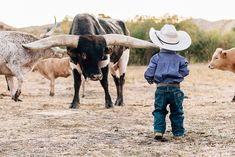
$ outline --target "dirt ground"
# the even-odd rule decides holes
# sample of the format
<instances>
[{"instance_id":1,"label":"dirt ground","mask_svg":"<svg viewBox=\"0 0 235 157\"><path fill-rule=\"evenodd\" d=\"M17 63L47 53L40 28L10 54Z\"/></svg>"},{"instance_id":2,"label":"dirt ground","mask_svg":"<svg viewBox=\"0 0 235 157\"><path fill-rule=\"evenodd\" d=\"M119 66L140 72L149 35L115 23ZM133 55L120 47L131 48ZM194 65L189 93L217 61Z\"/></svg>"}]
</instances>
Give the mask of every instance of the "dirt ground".
<instances>
[{"instance_id":1,"label":"dirt ground","mask_svg":"<svg viewBox=\"0 0 235 157\"><path fill-rule=\"evenodd\" d=\"M72 110L68 108L73 96L73 81L72 77L66 78L61 78L56 80L56 90L54 98L49 96L49 81L45 79L40 75L36 73L30 73L26 75L23 87L21 98L24 102L15 102L7 95L5 79L2 75L0 79L0 100L0 156L19 157L69 156L110 157L138 157L179 156L216 157L235 156L235 103L231 102L235 92L235 75L229 72L224 72L216 70L209 70L206 64L195 64L190 66L191 73L182 84L182 88L188 98L184 102L185 121L186 137L180 141L172 138L169 117L167 117L167 130L165 136L168 141L164 142L158 142L153 139L153 116L152 116L155 85L148 85L144 79L143 74L146 67L134 66L129 66L124 90L125 106L121 107L116 106L111 109L105 109L104 104L104 94L99 82L88 82L86 86L86 94L85 98L81 98L81 104L79 109ZM110 76L110 90L113 101L115 101L116 95L114 84Z\"/></svg>"}]
</instances>

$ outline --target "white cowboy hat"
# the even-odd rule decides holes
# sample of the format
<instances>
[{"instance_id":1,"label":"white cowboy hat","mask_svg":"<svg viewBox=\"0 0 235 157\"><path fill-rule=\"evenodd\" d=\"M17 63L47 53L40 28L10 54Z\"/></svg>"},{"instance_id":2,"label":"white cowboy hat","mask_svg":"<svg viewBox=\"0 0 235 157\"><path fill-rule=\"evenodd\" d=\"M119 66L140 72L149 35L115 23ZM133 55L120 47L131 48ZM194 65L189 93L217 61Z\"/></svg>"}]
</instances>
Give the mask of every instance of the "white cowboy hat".
<instances>
[{"instance_id":1,"label":"white cowboy hat","mask_svg":"<svg viewBox=\"0 0 235 157\"><path fill-rule=\"evenodd\" d=\"M153 28L150 29L149 34L150 38L154 44L155 44L161 48L162 48L175 51L179 51L187 49L191 44L191 38L188 33L187 33L184 31L176 31L176 27L175 29L174 25L166 24L160 29L162 30L158 31Z\"/></svg>"}]
</instances>

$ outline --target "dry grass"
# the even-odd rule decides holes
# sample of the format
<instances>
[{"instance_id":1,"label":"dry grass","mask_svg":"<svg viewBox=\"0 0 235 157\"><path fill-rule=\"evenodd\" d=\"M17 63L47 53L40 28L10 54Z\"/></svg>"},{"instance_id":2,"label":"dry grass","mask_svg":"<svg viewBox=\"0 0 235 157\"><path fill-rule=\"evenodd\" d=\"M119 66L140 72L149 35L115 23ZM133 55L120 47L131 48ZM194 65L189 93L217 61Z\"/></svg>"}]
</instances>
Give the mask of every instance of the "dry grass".
<instances>
[{"instance_id":1,"label":"dry grass","mask_svg":"<svg viewBox=\"0 0 235 157\"><path fill-rule=\"evenodd\" d=\"M191 65L191 72L182 85L182 89L189 98L184 102L186 136L183 141L177 141L172 139L169 118L167 118L167 130L166 134L167 142L158 142L153 139L152 128L152 124L153 118L151 113L153 109L153 97L155 89L155 85L149 86L143 78L143 73L146 67L128 67L127 79L124 92L126 105L123 107L116 107L109 109L104 108L104 98L103 90L98 82L88 82L86 93L86 97L81 99L81 107L76 110L70 110L68 107L73 95L73 82L72 78L56 80L56 94L54 98L49 97L49 82L38 74L33 73L27 75L23 90L22 98L24 102L14 103L8 96L0 95L0 156L41 156L86 156L99 157L106 156L110 157L129 156L135 157L162 156L235 156L235 104L230 102L235 92L235 75L229 72L215 71L209 70L205 64L199 64L195 65ZM113 100L117 96L113 82L110 78L110 89ZM1 76L0 83L1 93L6 91L5 78Z\"/></svg>"}]
</instances>

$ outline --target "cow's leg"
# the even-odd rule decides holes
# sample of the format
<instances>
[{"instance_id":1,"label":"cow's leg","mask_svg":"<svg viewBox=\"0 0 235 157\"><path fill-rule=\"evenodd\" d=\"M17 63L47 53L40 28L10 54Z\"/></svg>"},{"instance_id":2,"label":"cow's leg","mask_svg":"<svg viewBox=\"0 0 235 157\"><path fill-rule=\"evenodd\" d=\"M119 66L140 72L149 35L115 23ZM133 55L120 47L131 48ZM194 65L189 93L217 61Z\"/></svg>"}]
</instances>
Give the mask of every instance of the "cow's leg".
<instances>
[{"instance_id":1,"label":"cow's leg","mask_svg":"<svg viewBox=\"0 0 235 157\"><path fill-rule=\"evenodd\" d=\"M55 79L54 78L50 80L50 92L49 96L54 96L54 92L55 84Z\"/></svg>"},{"instance_id":2,"label":"cow's leg","mask_svg":"<svg viewBox=\"0 0 235 157\"><path fill-rule=\"evenodd\" d=\"M16 101L22 101L19 99L20 93L21 95L21 90L23 82L23 73L20 67L20 65L19 65L17 63L13 64L7 65L15 76L16 76L18 82L18 86L16 91L13 97L13 100Z\"/></svg>"},{"instance_id":3,"label":"cow's leg","mask_svg":"<svg viewBox=\"0 0 235 157\"><path fill-rule=\"evenodd\" d=\"M18 75L16 76L18 83L18 87L15 94L14 99L16 101L23 101L19 99L20 93L21 95L21 90L23 82L23 75Z\"/></svg>"},{"instance_id":4,"label":"cow's leg","mask_svg":"<svg viewBox=\"0 0 235 157\"><path fill-rule=\"evenodd\" d=\"M232 102L235 102L235 94L232 100Z\"/></svg>"},{"instance_id":5,"label":"cow's leg","mask_svg":"<svg viewBox=\"0 0 235 157\"><path fill-rule=\"evenodd\" d=\"M118 75L117 74L118 66L117 62L116 64L113 64L111 61L110 64L110 68L111 74L113 78L116 88L117 96L115 103L115 105L121 106L122 104L123 106L123 100L120 96L120 79Z\"/></svg>"},{"instance_id":6,"label":"cow's leg","mask_svg":"<svg viewBox=\"0 0 235 157\"><path fill-rule=\"evenodd\" d=\"M85 95L85 82L86 80L82 77L81 81L82 81L81 85L82 83L82 96L84 99Z\"/></svg>"},{"instance_id":7,"label":"cow's leg","mask_svg":"<svg viewBox=\"0 0 235 157\"><path fill-rule=\"evenodd\" d=\"M75 69L73 69L74 85L74 95L73 100L70 106L70 108L74 108L74 109L80 106L77 105L80 104L79 93L80 88L81 84L81 74L79 74L79 72Z\"/></svg>"},{"instance_id":8,"label":"cow's leg","mask_svg":"<svg viewBox=\"0 0 235 157\"><path fill-rule=\"evenodd\" d=\"M117 76L113 76L112 74L116 87L117 93L117 97L115 103L116 106L122 106L124 105L123 92L123 88L125 81L125 73L123 74L118 78Z\"/></svg>"},{"instance_id":9,"label":"cow's leg","mask_svg":"<svg viewBox=\"0 0 235 157\"><path fill-rule=\"evenodd\" d=\"M8 84L7 76L5 76L6 81L7 85L7 90L10 91L9 82Z\"/></svg>"},{"instance_id":10,"label":"cow's leg","mask_svg":"<svg viewBox=\"0 0 235 157\"><path fill-rule=\"evenodd\" d=\"M9 90L11 94L12 100L13 98L15 93L14 89L14 85L13 76L5 76L7 83L7 84L9 88Z\"/></svg>"},{"instance_id":11,"label":"cow's leg","mask_svg":"<svg viewBox=\"0 0 235 157\"><path fill-rule=\"evenodd\" d=\"M129 59L129 49L126 49L123 53L123 54L118 62L119 74L119 78L115 75L112 74L116 87L117 91L117 98L115 104L115 105L119 106L123 106L124 105L123 92L123 88L125 81L125 75L127 67L127 66Z\"/></svg>"},{"instance_id":12,"label":"cow's leg","mask_svg":"<svg viewBox=\"0 0 235 157\"><path fill-rule=\"evenodd\" d=\"M113 103L111 99L111 97L109 93L108 84L108 75L109 67L107 66L101 69L103 76L102 80L100 82L104 90L105 94L105 106L106 108L110 108L113 107Z\"/></svg>"},{"instance_id":13,"label":"cow's leg","mask_svg":"<svg viewBox=\"0 0 235 157\"><path fill-rule=\"evenodd\" d=\"M121 97L121 90L120 86L121 88L120 83L120 78L119 78L116 76L112 75L115 83L117 93L117 97L115 103L115 105L120 106L124 105L123 104L123 97Z\"/></svg>"}]
</instances>

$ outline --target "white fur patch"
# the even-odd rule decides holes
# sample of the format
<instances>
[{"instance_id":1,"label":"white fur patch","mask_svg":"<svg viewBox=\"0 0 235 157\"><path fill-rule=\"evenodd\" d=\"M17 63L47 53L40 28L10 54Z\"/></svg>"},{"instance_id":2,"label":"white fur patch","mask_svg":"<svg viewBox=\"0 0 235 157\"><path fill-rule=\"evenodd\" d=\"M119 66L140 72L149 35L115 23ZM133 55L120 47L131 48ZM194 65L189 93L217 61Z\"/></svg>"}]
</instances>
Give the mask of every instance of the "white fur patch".
<instances>
[{"instance_id":1,"label":"white fur patch","mask_svg":"<svg viewBox=\"0 0 235 157\"><path fill-rule=\"evenodd\" d=\"M82 72L81 68L79 64L75 65L74 63L70 62L70 66L72 70L76 69L79 73L80 74L82 74Z\"/></svg>"},{"instance_id":2,"label":"white fur patch","mask_svg":"<svg viewBox=\"0 0 235 157\"><path fill-rule=\"evenodd\" d=\"M107 57L107 59L99 62L99 67L102 68L106 67L109 63L110 61L110 55L106 55Z\"/></svg>"},{"instance_id":3,"label":"white fur patch","mask_svg":"<svg viewBox=\"0 0 235 157\"><path fill-rule=\"evenodd\" d=\"M129 54L130 50L129 49L125 49L127 50L123 51L123 53L121 57L118 62L114 64L115 63L110 62L110 66L109 66L111 74L117 77L119 77L125 73L126 73L127 66L129 59Z\"/></svg>"},{"instance_id":4,"label":"white fur patch","mask_svg":"<svg viewBox=\"0 0 235 157\"><path fill-rule=\"evenodd\" d=\"M119 61L118 62L119 72L120 76L125 73L126 73L127 66L129 59L129 54L130 50L128 49L126 49L123 53Z\"/></svg>"}]
</instances>

